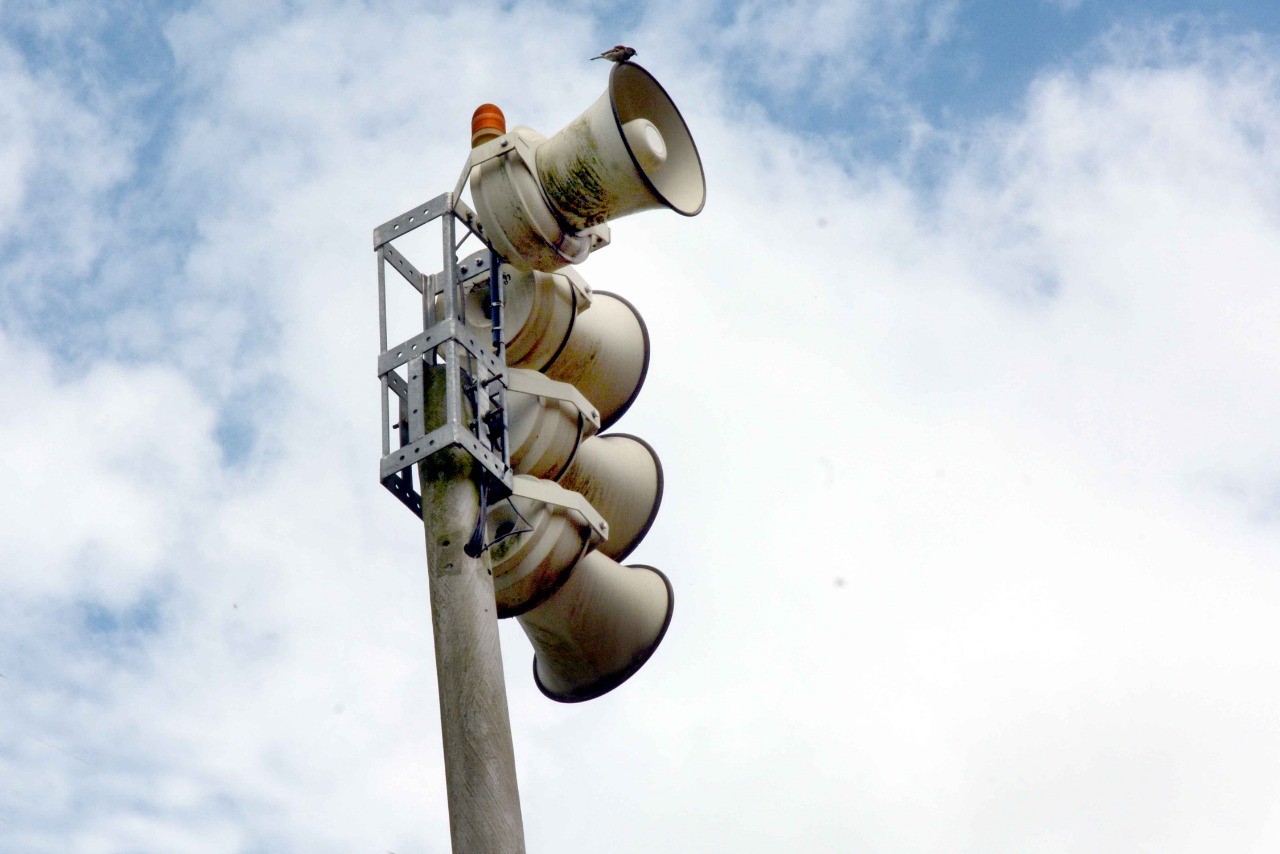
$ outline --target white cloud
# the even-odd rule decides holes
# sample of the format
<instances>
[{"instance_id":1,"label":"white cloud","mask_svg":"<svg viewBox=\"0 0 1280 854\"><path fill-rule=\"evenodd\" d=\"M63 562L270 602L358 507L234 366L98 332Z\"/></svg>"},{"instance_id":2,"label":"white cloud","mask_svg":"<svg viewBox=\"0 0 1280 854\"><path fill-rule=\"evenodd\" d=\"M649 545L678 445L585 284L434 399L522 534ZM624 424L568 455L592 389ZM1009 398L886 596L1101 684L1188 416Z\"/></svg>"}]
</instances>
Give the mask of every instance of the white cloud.
<instances>
[{"instance_id":1,"label":"white cloud","mask_svg":"<svg viewBox=\"0 0 1280 854\"><path fill-rule=\"evenodd\" d=\"M40 307L47 299L36 286L54 257L63 276L83 275L101 248L103 228L90 213L101 194L125 176L128 166L127 143L99 110L77 98L61 80L33 73L7 41L0 41L0 219L8 245L5 275L0 281L0 294L11 307ZM43 251L32 251L38 243Z\"/></svg>"},{"instance_id":2,"label":"white cloud","mask_svg":"<svg viewBox=\"0 0 1280 854\"><path fill-rule=\"evenodd\" d=\"M1279 354L1270 330L1279 319L1271 273L1276 264L1277 98L1274 62L1231 43L1208 55L1172 65L1115 64L1080 74L1059 73L1039 80L1019 121L991 127L988 142L968 154L945 198L937 226L943 251L959 261L973 289L1001 288L1024 305L1016 339L1001 334L998 354L985 347L936 354L939 360L964 367L1010 410L1033 416L1132 476L1182 479L1273 475L1279 448L1266 424L1280 413L1270 368ZM1215 67L1229 51L1238 58L1220 73Z\"/></svg>"},{"instance_id":3,"label":"white cloud","mask_svg":"<svg viewBox=\"0 0 1280 854\"><path fill-rule=\"evenodd\" d=\"M115 605L132 601L162 572L177 546L177 531L194 521L192 511L215 486L220 476L208 408L192 391L187 378L169 368L99 364L78 375L58 370L33 343L0 339L0 368L7 404L0 416L0 439L6 452L0 462L0 480L12 486L0 498L0 513L15 536L0 541L0 577L9 591L26 596L88 596Z\"/></svg>"},{"instance_id":4,"label":"white cloud","mask_svg":"<svg viewBox=\"0 0 1280 854\"><path fill-rule=\"evenodd\" d=\"M865 0L841 3L807 0L787 3L747 2L734 7L731 24L712 41L726 49L726 61L736 73L743 73L757 87L775 95L841 102L856 92L875 91L899 82L898 77L921 67L930 52L949 36L958 5L954 0Z\"/></svg>"},{"instance_id":5,"label":"white cloud","mask_svg":"<svg viewBox=\"0 0 1280 854\"><path fill-rule=\"evenodd\" d=\"M636 558L664 568L676 587L675 621L657 656L625 688L582 707L551 705L533 688L523 634L504 624L506 662L529 848L610 851L1264 849L1280 829L1269 815L1275 760L1274 527L1257 521L1275 463L1274 288L1277 195L1275 53L1206 39L1187 50L1099 55L1087 69L1046 72L1016 111L959 135L933 190L922 190L886 166L848 164L734 106L710 67L678 61L698 33L675 28L651 66L685 110L709 172L709 207L695 220L652 214L615 223L614 244L583 267L594 286L621 291L647 316L655 350L648 386L620 427L651 440L665 460L667 503ZM474 104L496 99L515 122L552 132L598 95L602 69L563 62L598 50L590 23L543 6L434 12L331 4L304 12L210 4L174 19L169 31L190 98L165 166L170 196L198 211L172 322L153 331L173 348L171 365L113 359L69 370L26 337L0 338L0 373L15 405L0 415L8 495L0 574L10 595L0 656L7 725L0 758L0 840L20 850L439 850L447 836L421 533L378 483L372 226L453 183ZM212 437L217 410L249 389L257 440L242 465L223 469ZM123 625L94 635L75 608L88 598ZM464 37L473 32L507 48L496 62ZM837 60L820 39L795 67ZM1251 504L1204 491L1230 482Z\"/></svg>"}]
</instances>

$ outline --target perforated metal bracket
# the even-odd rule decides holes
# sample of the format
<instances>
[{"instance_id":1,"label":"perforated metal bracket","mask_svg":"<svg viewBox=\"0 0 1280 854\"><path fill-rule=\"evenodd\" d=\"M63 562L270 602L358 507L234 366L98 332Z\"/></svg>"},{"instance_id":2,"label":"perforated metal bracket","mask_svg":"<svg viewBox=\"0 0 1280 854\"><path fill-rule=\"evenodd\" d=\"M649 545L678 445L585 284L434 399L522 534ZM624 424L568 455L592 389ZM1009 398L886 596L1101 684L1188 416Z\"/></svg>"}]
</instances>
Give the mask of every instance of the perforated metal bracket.
<instances>
[{"instance_id":1,"label":"perforated metal bracket","mask_svg":"<svg viewBox=\"0 0 1280 854\"><path fill-rule=\"evenodd\" d=\"M427 277L423 274L401 253L389 243L385 243L381 248L385 258L405 279L412 286L422 294L424 290L424 284Z\"/></svg>"},{"instance_id":2,"label":"perforated metal bracket","mask_svg":"<svg viewBox=\"0 0 1280 854\"><path fill-rule=\"evenodd\" d=\"M495 478L501 481L510 478L510 470L497 454L491 452L469 431L454 424L447 424L434 430L417 441L401 446L396 452L383 458L380 473L383 480L407 467L411 466L446 448L459 445L484 465ZM503 472L507 477L500 477L497 472Z\"/></svg>"},{"instance_id":3,"label":"perforated metal bracket","mask_svg":"<svg viewBox=\"0 0 1280 854\"><path fill-rule=\"evenodd\" d=\"M504 374L505 366L487 349L490 345L480 339L461 321L451 318L442 321L430 329L408 339L380 356L378 362L379 377L417 357L422 356L451 340L458 342L492 374L499 375Z\"/></svg>"},{"instance_id":4,"label":"perforated metal bracket","mask_svg":"<svg viewBox=\"0 0 1280 854\"><path fill-rule=\"evenodd\" d=\"M391 240L404 235L429 222L441 217L452 210L449 194L443 194L396 217L375 228L373 234L373 245L376 250Z\"/></svg>"},{"instance_id":5,"label":"perforated metal bracket","mask_svg":"<svg viewBox=\"0 0 1280 854\"><path fill-rule=\"evenodd\" d=\"M483 468L492 501L509 495L513 476L509 461L506 401L507 381L504 346L500 335L502 312L502 282L498 273L499 259L484 239L474 211L449 194L441 195L374 228L373 243L377 254L381 350L376 367L382 387L383 448L379 468L380 482L416 515L421 516L421 494L414 484L415 464L428 463L433 455L453 446L467 451ZM422 300L423 331L389 348L387 337L386 269L388 265L417 291ZM441 222L444 263L441 271L425 275L391 242L435 220ZM488 276L492 330L467 326L462 281L474 281L477 276ZM444 424L426 425L426 397L428 374L443 382ZM456 252L468 236L476 236L486 247L459 261ZM455 240L458 222L466 229L462 241ZM391 424L390 407L395 402L397 421Z\"/></svg>"}]
</instances>

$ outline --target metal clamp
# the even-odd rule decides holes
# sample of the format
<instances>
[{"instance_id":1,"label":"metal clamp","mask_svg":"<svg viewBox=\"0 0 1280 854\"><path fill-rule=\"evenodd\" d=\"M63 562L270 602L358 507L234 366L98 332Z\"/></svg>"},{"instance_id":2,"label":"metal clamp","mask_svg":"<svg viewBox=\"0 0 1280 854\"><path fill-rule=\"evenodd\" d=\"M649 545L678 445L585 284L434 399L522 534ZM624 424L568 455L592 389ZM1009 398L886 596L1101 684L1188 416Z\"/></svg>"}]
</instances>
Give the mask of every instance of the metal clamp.
<instances>
[{"instance_id":1,"label":"metal clamp","mask_svg":"<svg viewBox=\"0 0 1280 854\"><path fill-rule=\"evenodd\" d=\"M518 476L513 479L512 488L512 496L563 508L579 516L588 528L591 545L597 547L608 539L608 523L600 513L580 494L564 488L551 481L525 476Z\"/></svg>"},{"instance_id":2,"label":"metal clamp","mask_svg":"<svg viewBox=\"0 0 1280 854\"><path fill-rule=\"evenodd\" d=\"M554 380L537 371L527 369L509 368L507 378L508 390L569 403L577 409L587 423L593 427L589 432L593 434L600 429L600 419L598 411L582 393L572 384Z\"/></svg>"}]
</instances>

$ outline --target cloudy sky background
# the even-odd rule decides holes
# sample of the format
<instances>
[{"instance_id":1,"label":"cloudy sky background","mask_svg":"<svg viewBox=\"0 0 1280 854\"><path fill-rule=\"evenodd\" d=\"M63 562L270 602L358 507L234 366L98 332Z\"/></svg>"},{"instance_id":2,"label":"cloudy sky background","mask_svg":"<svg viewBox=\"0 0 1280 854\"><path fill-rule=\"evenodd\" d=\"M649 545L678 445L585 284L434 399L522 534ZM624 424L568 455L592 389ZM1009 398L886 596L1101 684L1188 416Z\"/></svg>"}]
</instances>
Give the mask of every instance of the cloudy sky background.
<instances>
[{"instance_id":1,"label":"cloudy sky background","mask_svg":"<svg viewBox=\"0 0 1280 854\"><path fill-rule=\"evenodd\" d=\"M470 110L491 99L516 123L553 133L599 96L608 70L585 59L617 41L631 44L685 112L705 162L710 195L698 219L651 213L614 223L614 243L582 266L592 286L625 294L647 318L655 350L646 388L619 426L656 446L668 475L663 511L634 558L663 568L676 587L675 621L653 660L621 689L586 705L555 705L532 685L529 645L514 622L501 627L529 851L924 852L1273 851L1280 847L1280 287L1280 7L1266 2L866 0L842 3L482 3L365 2L148 4L0 2L0 741L0 849L16 851L447 851L448 835L422 531L379 483L373 226L451 187L467 151Z\"/></svg>"}]
</instances>

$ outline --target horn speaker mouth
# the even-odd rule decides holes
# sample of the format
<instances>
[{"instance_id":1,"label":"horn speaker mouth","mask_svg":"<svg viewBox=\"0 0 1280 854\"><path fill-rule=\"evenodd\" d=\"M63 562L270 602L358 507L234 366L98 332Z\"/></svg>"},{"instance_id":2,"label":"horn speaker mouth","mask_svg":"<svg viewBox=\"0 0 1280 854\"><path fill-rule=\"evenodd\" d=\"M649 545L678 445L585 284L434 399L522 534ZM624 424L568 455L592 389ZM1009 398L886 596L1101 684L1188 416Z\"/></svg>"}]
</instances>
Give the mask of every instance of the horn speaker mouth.
<instances>
[{"instance_id":1,"label":"horn speaker mouth","mask_svg":"<svg viewBox=\"0 0 1280 854\"><path fill-rule=\"evenodd\" d=\"M600 430L604 431L612 426L627 412L638 396L646 378L650 363L651 347L650 335L644 318L631 302L618 294L606 291L596 291L596 295L603 295L617 300L625 305L636 316L643 339L643 361L639 373L640 379L628 397L606 418L602 418Z\"/></svg>"},{"instance_id":2,"label":"horn speaker mouth","mask_svg":"<svg viewBox=\"0 0 1280 854\"><path fill-rule=\"evenodd\" d=\"M629 439L643 446L650 454L654 460L656 472L656 493L652 509L642 526L633 536L625 549L612 557L620 562L625 559L648 533L655 521L661 506L665 485L663 469L659 458L656 452L648 442L641 438L632 434L622 433L611 433L599 438L606 439L614 437Z\"/></svg>"},{"instance_id":3,"label":"horn speaker mouth","mask_svg":"<svg viewBox=\"0 0 1280 854\"><path fill-rule=\"evenodd\" d=\"M696 216L705 206L705 179L699 153L682 115L669 95L653 75L639 65L632 62L615 63L610 75L609 91L611 108L619 128L624 128L628 122L638 119L650 121L659 132L665 148L663 162L655 168L646 167L649 157L638 156L629 134L621 133L623 142L641 179L665 206L684 216ZM696 174L699 181L680 182L676 177ZM696 163L696 171L688 168Z\"/></svg>"},{"instance_id":4,"label":"horn speaker mouth","mask_svg":"<svg viewBox=\"0 0 1280 854\"><path fill-rule=\"evenodd\" d=\"M635 564L626 566L627 569L653 572L663 581L667 594L667 607L662 625L652 642L636 654L628 665L621 669L601 676L587 683L563 692L553 690L543 683L538 671L538 661L535 655L533 662L533 676L538 689L550 699L564 703L584 702L601 696L617 688L637 672L650 658L663 639L669 627L674 609L674 594L672 586L666 575L656 568L648 565Z\"/></svg>"}]
</instances>

